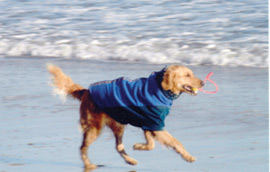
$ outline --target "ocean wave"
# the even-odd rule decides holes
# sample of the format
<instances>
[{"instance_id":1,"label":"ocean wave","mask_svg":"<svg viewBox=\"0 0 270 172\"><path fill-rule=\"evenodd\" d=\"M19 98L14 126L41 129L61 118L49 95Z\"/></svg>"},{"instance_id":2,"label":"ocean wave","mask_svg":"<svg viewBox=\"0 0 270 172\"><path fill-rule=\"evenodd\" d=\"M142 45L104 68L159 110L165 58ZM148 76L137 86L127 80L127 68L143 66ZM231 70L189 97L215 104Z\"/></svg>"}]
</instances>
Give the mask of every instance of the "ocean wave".
<instances>
[{"instance_id":1,"label":"ocean wave","mask_svg":"<svg viewBox=\"0 0 270 172\"><path fill-rule=\"evenodd\" d=\"M199 0L179 1L164 0L160 1L151 0L147 1L117 1L113 2L109 1L45 1L29 0L18 3L17 1L3 1L0 5L0 56L5 57L13 56L22 57L59 57L67 59L82 59L106 61L110 60L127 61L138 61L150 63L177 63L197 65L216 65L268 67L268 10L264 0L252 1L218 1L214 0L206 1Z\"/></svg>"},{"instance_id":2,"label":"ocean wave","mask_svg":"<svg viewBox=\"0 0 270 172\"><path fill-rule=\"evenodd\" d=\"M20 57L60 57L68 59L81 59L107 61L107 60L130 61L141 61L155 64L170 63L178 63L194 65L210 65L233 66L243 66L264 67L268 67L268 54L267 47L261 47L261 45L254 44L252 47L238 49L229 47L212 42L182 42L178 40L174 40L173 38L140 40L136 42L132 40L116 40L110 41L94 40L86 42L80 41L75 42L69 39L64 39L51 42L51 41L40 42L26 39L25 38L30 35L19 35L18 38L24 39L20 41L14 41L3 39L0 42L0 55L3 57L15 56Z\"/></svg>"}]
</instances>

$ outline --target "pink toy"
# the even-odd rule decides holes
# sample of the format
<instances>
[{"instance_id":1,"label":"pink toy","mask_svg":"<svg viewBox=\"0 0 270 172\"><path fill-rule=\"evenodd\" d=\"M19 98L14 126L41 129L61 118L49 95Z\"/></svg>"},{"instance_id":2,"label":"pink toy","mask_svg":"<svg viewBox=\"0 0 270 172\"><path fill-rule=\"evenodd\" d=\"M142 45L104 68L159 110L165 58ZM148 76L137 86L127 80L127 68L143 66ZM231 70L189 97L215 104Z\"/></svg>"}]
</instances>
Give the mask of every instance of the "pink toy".
<instances>
[{"instance_id":1,"label":"pink toy","mask_svg":"<svg viewBox=\"0 0 270 172\"><path fill-rule=\"evenodd\" d=\"M203 82L206 83L207 80L211 82L216 88L216 90L211 92L212 91L206 91L201 88L199 88L199 90L205 93L212 94L218 92L218 87L216 83L210 79L210 77L213 73L214 72L210 72L205 78Z\"/></svg>"}]
</instances>

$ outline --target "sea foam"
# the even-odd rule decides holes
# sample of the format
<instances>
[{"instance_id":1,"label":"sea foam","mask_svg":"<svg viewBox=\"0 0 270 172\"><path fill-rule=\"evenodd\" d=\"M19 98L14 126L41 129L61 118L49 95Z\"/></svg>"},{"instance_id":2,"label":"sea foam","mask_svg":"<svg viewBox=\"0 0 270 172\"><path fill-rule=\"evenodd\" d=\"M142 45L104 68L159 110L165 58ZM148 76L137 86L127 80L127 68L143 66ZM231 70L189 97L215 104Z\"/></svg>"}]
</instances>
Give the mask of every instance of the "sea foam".
<instances>
[{"instance_id":1,"label":"sea foam","mask_svg":"<svg viewBox=\"0 0 270 172\"><path fill-rule=\"evenodd\" d=\"M76 42L66 39L59 40L52 42L49 41L45 42L24 41L13 42L6 40L0 40L0 55L4 57L11 56L44 57L60 57L70 59L77 59L98 60L102 61L106 60L131 61L139 61L156 64L169 63L178 63L194 65L216 65L243 66L266 67L268 66L267 48L263 49L258 44L248 48L237 49L217 44L213 42L205 43L182 43L169 38L163 39L152 39L135 42L131 40L105 41L95 40L84 42L80 41Z\"/></svg>"}]
</instances>

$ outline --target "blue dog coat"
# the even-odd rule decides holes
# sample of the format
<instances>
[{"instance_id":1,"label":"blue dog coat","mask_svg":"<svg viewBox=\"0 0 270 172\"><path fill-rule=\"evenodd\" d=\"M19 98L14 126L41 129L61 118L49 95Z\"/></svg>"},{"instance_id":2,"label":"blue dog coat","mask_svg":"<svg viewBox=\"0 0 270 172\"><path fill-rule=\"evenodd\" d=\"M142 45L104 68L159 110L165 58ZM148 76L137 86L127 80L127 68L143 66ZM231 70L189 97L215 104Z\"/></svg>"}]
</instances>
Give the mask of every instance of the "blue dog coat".
<instances>
[{"instance_id":1,"label":"blue dog coat","mask_svg":"<svg viewBox=\"0 0 270 172\"><path fill-rule=\"evenodd\" d=\"M122 124L130 124L137 127L141 127L143 130L147 130L154 131L163 130L165 117L169 114L170 108L172 104L173 95L168 94L167 91L163 90L161 86L163 75L166 69L160 70L162 71L152 73L148 78L139 78L135 80L130 80L124 77L109 81L103 81L92 84L89 86L89 90L94 101L99 108L100 108L116 121ZM176 98L179 96L178 94Z\"/></svg>"}]
</instances>

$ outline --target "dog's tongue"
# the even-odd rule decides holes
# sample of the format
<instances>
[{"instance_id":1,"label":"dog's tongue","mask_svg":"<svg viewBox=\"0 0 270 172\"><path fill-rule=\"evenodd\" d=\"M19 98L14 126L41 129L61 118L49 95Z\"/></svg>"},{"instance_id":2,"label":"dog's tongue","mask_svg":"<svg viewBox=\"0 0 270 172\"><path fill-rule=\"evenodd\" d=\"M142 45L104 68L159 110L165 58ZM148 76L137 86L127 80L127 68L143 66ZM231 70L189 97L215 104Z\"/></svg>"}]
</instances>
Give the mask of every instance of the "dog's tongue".
<instances>
[{"instance_id":1,"label":"dog's tongue","mask_svg":"<svg viewBox=\"0 0 270 172\"><path fill-rule=\"evenodd\" d=\"M204 82L205 84L207 80L213 84L216 88L216 90L214 91L206 91L201 88L199 88L199 91L201 91L205 93L212 94L218 92L218 87L216 83L210 79L210 76L213 75L213 72L211 72L205 77Z\"/></svg>"}]
</instances>

